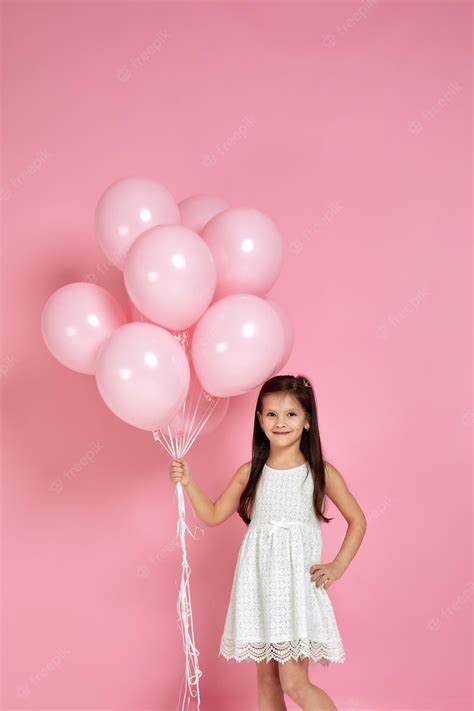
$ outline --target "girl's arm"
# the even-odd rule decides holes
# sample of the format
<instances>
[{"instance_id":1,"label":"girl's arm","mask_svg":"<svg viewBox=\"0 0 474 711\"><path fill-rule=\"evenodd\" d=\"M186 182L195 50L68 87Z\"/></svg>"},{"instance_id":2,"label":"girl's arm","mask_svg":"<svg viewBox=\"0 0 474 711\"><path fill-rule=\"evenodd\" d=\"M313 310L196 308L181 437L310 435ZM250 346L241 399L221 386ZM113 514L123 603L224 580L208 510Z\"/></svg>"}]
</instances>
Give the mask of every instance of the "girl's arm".
<instances>
[{"instance_id":1,"label":"girl's arm","mask_svg":"<svg viewBox=\"0 0 474 711\"><path fill-rule=\"evenodd\" d=\"M209 526L217 526L231 516L238 508L241 495L247 483L250 470L250 462L243 464L236 472L227 487L214 503L203 491L191 475L190 466L183 458L172 461L171 468L171 477L175 482L180 481L184 486L193 509L200 520Z\"/></svg>"},{"instance_id":2,"label":"girl's arm","mask_svg":"<svg viewBox=\"0 0 474 711\"><path fill-rule=\"evenodd\" d=\"M343 477L337 469L329 463L325 461L326 479L326 493L328 497L338 508L348 524L346 535L339 551L334 560L338 563L343 572L347 568L360 546L366 531L367 525L367 520L360 506L348 488Z\"/></svg>"}]
</instances>

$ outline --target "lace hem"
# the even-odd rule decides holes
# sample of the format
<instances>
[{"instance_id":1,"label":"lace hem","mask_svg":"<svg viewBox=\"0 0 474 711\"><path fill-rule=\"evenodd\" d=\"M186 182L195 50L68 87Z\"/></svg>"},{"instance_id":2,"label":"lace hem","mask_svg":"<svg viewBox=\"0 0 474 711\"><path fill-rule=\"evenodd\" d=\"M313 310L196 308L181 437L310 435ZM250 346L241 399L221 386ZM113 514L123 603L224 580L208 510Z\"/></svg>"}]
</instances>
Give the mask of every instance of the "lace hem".
<instances>
[{"instance_id":1,"label":"lace hem","mask_svg":"<svg viewBox=\"0 0 474 711\"><path fill-rule=\"evenodd\" d=\"M219 655L228 660L233 659L239 662L251 659L257 662L274 659L282 664L292 659L307 658L326 667L330 662L344 662L347 657L341 643L329 644L306 639L300 639L289 642L236 642L231 639L222 638L220 646Z\"/></svg>"}]
</instances>

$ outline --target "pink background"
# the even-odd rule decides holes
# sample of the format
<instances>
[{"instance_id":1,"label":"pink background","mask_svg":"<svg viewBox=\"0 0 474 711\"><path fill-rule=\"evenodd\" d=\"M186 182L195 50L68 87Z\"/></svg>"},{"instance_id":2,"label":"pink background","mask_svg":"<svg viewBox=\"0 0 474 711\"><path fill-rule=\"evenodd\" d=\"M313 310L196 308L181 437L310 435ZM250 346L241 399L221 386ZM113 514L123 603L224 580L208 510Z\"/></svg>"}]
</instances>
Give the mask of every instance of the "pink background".
<instances>
[{"instance_id":1,"label":"pink background","mask_svg":"<svg viewBox=\"0 0 474 711\"><path fill-rule=\"evenodd\" d=\"M50 293L72 281L95 281L126 303L121 273L107 263L94 238L93 215L100 193L119 176L142 175L162 181L178 200L197 192L217 193L232 204L257 207L276 220L286 242L282 274L269 295L288 309L296 330L295 348L285 371L310 375L316 387L325 455L339 468L368 517L368 534L350 568L329 590L348 654L346 664L311 671L313 680L332 695L340 709L464 710L470 708L470 630L473 588L470 549L471 438L474 419L470 388L470 173L471 169L470 8L468 3L212 3L10 2L4 4L3 133L3 334L1 364L4 414L3 505L3 709L175 709L184 671L182 645L175 610L180 561L175 535L177 512L167 453L146 433L126 425L105 408L92 377L71 372L54 360L41 341L40 312ZM236 557L246 527L238 516L188 542L196 639L200 653L202 710L257 710L255 663L231 663L217 657ZM199 440L188 456L195 476L211 498L217 498L238 466L249 458L256 391L232 400L227 418L213 437ZM332 505L333 523L324 527L324 563L338 551L346 524ZM93 462L79 464L93 443Z\"/></svg>"}]
</instances>

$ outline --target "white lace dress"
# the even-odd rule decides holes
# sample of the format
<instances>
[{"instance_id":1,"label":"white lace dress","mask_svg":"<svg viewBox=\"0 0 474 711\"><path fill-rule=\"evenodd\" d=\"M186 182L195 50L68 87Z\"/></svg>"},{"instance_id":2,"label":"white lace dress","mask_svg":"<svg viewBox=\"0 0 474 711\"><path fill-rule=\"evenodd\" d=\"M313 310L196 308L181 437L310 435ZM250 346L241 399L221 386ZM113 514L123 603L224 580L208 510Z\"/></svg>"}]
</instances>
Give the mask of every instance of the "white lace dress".
<instances>
[{"instance_id":1,"label":"white lace dress","mask_svg":"<svg viewBox=\"0 0 474 711\"><path fill-rule=\"evenodd\" d=\"M326 666L331 662L343 662L346 656L328 592L311 581L309 572L312 565L321 561L322 545L320 522L314 512L312 499L313 481L309 467L306 463L290 469L273 469L265 464L258 484L250 523L239 550L225 623L220 645L219 656L240 662L249 659L256 661L275 659L282 664L290 659L309 658L311 665L318 663Z\"/></svg>"}]
</instances>

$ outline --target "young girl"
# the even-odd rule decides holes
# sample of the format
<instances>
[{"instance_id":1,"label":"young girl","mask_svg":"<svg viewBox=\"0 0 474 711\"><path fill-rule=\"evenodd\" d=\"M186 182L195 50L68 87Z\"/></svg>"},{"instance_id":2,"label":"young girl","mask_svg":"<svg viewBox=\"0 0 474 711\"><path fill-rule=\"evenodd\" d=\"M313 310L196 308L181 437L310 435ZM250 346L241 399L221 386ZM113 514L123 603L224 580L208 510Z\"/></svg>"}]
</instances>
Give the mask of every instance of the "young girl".
<instances>
[{"instance_id":1,"label":"young girl","mask_svg":"<svg viewBox=\"0 0 474 711\"><path fill-rule=\"evenodd\" d=\"M367 526L365 516L337 469L323 459L315 397L311 384L304 376L278 375L263 383L256 403L251 460L239 468L227 488L215 502L209 499L191 476L189 464L183 459L173 460L170 470L171 479L184 485L193 508L199 518L210 526L216 526L237 512L248 526L239 551L219 653L226 659L240 661L251 659L257 663L258 701L260 711L285 710L284 692L304 710L333 711L337 707L327 694L308 680L308 664L343 662L346 656L327 589L342 576L361 544ZM320 521L331 521L322 513L325 494L333 501L347 522L348 528L342 546L332 563L321 563L322 546Z\"/></svg>"}]
</instances>

